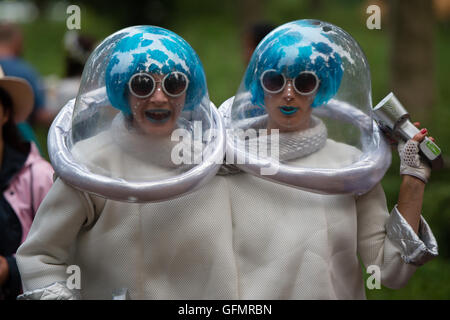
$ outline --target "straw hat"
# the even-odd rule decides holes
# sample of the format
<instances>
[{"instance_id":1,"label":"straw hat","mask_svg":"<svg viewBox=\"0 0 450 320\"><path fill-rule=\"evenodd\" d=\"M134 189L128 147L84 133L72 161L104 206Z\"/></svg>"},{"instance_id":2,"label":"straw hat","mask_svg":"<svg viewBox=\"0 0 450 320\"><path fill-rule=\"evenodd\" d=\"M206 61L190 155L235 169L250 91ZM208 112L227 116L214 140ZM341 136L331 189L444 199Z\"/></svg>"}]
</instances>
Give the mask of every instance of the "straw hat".
<instances>
[{"instance_id":1,"label":"straw hat","mask_svg":"<svg viewBox=\"0 0 450 320\"><path fill-rule=\"evenodd\" d=\"M34 94L32 89L29 83L25 79L17 77L5 76L2 68L0 65L0 88L1 88L8 92L12 100L13 107L14 113L14 121L17 123L25 121L30 114L33 108L34 100Z\"/></svg>"}]
</instances>

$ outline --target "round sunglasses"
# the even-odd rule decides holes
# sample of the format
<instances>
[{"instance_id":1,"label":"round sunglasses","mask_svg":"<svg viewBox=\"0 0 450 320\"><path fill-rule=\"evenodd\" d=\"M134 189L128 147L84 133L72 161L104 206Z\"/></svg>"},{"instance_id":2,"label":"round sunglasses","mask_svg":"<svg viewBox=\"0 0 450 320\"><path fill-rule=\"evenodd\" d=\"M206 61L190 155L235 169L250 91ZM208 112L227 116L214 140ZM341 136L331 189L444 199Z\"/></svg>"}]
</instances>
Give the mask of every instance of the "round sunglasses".
<instances>
[{"instance_id":1,"label":"round sunglasses","mask_svg":"<svg viewBox=\"0 0 450 320\"><path fill-rule=\"evenodd\" d=\"M315 73L311 71L301 71L296 77L292 79L294 89L298 94L303 95L311 95L318 89L320 81ZM287 80L284 74L280 73L273 69L271 69L263 72L260 78L261 85L264 90L269 93L274 94L278 93L284 90Z\"/></svg>"},{"instance_id":2,"label":"round sunglasses","mask_svg":"<svg viewBox=\"0 0 450 320\"><path fill-rule=\"evenodd\" d=\"M131 93L135 96L139 98L146 98L152 95L156 88L156 84L160 81L163 92L167 95L171 97L178 97L182 95L186 91L188 87L189 81L188 77L182 72L175 71L168 74L164 76L163 80L157 80L151 75L147 73L142 72L134 74L130 79L128 83L129 89Z\"/></svg>"}]
</instances>

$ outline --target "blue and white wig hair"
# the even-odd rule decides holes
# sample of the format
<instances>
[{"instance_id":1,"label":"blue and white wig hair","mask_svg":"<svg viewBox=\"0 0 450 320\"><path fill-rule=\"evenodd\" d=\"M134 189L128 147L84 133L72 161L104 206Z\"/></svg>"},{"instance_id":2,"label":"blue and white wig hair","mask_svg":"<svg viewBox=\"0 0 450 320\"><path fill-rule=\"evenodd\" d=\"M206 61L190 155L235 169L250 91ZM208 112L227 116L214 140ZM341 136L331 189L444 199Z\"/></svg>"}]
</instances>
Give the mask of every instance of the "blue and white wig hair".
<instances>
[{"instance_id":1,"label":"blue and white wig hair","mask_svg":"<svg viewBox=\"0 0 450 320\"><path fill-rule=\"evenodd\" d=\"M206 79L202 65L196 53L186 41L176 34L163 28L152 26L138 26L129 28L128 27L126 36L119 40L112 52L106 70L105 78L107 94L112 106L120 110L126 115L130 115L131 111L128 99L129 94L128 83L131 76L137 73L142 72L152 73L161 75L176 71L185 73L190 81L186 94L185 106L183 110L193 110L207 93Z\"/></svg>"},{"instance_id":2,"label":"blue and white wig hair","mask_svg":"<svg viewBox=\"0 0 450 320\"><path fill-rule=\"evenodd\" d=\"M264 107L264 91L260 83L260 77L263 72L270 69L274 69L283 74L288 78L293 78L303 71L313 71L320 80L320 86L311 107L316 107L326 104L338 91L343 75L343 69L341 57L338 52L338 48L327 34L329 30L316 20L299 20L282 25L275 29L265 37L255 50L248 67L244 79L245 87L251 94L251 101L253 105Z\"/></svg>"}]
</instances>

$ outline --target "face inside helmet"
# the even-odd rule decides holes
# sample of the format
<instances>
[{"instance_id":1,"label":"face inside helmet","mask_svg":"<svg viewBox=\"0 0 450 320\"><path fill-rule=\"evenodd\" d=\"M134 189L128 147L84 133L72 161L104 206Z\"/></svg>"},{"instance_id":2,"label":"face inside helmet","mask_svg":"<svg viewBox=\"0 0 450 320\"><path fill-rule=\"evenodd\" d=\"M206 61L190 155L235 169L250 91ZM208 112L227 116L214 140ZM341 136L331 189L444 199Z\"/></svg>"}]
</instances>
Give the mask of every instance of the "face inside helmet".
<instances>
[{"instance_id":1,"label":"face inside helmet","mask_svg":"<svg viewBox=\"0 0 450 320\"><path fill-rule=\"evenodd\" d=\"M307 20L289 24L278 28L262 41L252 58L243 81L244 88L250 96L250 102L253 106L261 108L260 113L266 112L268 116L269 127L278 127L282 131L305 129L308 124L306 120L310 115L312 109L325 104L336 95L341 83L344 69L342 59L338 49L338 45L332 41L319 25Z\"/></svg>"},{"instance_id":2,"label":"face inside helmet","mask_svg":"<svg viewBox=\"0 0 450 320\"><path fill-rule=\"evenodd\" d=\"M71 119L70 127L60 116L60 125L68 128L63 134L54 131L55 141L61 141L68 149L66 156L56 160L65 165L57 166L64 172L75 171L65 176L75 184L82 184L84 189L95 189L95 193L111 196L111 192L102 193L109 188L120 191L120 195L113 195L112 198L123 199L126 193L134 190L142 193L147 187L168 186L187 179L186 187L172 187L181 191L191 184L191 189L199 185L203 178L212 176L209 171L218 169L219 162L210 158L218 155L222 139L221 124L215 108L209 99L203 67L196 53L186 41L171 31L155 26L137 26L121 30L106 38L94 51L85 65L79 92L72 108L65 108ZM137 201L150 199L144 195ZM67 135L63 140L60 135ZM63 148L55 144L55 148Z\"/></svg>"},{"instance_id":3,"label":"face inside helmet","mask_svg":"<svg viewBox=\"0 0 450 320\"><path fill-rule=\"evenodd\" d=\"M313 169L317 169L316 173L339 176L348 170L365 167L363 162L381 149L376 126L372 120L371 81L369 67L365 56L357 42L346 32L340 28L329 23L316 20L298 20L280 26L267 35L256 48L250 61L237 93L219 108L226 121L227 133L227 153L237 157L226 160L235 164L240 168L251 173L261 175L259 168L269 165L276 166L276 170L270 170L265 178L276 180L283 177L281 182L287 184L286 177L293 177L291 182L303 177ZM386 167L385 160L379 175ZM376 167L377 160L370 163ZM340 184L337 180L332 184Z\"/></svg>"},{"instance_id":4,"label":"face inside helmet","mask_svg":"<svg viewBox=\"0 0 450 320\"><path fill-rule=\"evenodd\" d=\"M165 29L153 27L136 28L136 34L130 34L119 41L113 51L105 71L105 82L107 94L112 106L121 111L137 130L143 133L158 135L169 135L174 129L181 114L185 110L185 115L190 113L202 103L207 103L201 100L209 100L207 96L206 81L201 63L194 51L184 40L175 34Z\"/></svg>"}]
</instances>

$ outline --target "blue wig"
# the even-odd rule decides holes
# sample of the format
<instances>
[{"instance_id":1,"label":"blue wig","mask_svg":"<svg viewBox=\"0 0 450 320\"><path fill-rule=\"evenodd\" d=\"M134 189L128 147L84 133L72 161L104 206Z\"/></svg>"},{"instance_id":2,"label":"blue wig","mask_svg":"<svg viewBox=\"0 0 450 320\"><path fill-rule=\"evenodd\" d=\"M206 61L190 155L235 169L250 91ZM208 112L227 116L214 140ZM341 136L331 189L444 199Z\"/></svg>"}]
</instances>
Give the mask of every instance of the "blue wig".
<instances>
[{"instance_id":1,"label":"blue wig","mask_svg":"<svg viewBox=\"0 0 450 320\"><path fill-rule=\"evenodd\" d=\"M264 91L260 84L260 76L265 70L274 69L281 73L284 73L287 78L293 78L303 71L313 71L320 80L320 85L314 100L311 106L316 107L326 104L338 91L343 75L342 59L336 50L336 46L327 34L327 29L316 20L299 20L282 25L267 35L255 50L246 72L244 80L245 86L251 93L252 104L257 106L264 107Z\"/></svg>"},{"instance_id":2,"label":"blue wig","mask_svg":"<svg viewBox=\"0 0 450 320\"><path fill-rule=\"evenodd\" d=\"M193 49L186 41L176 34L168 30L159 27L151 26L140 26L127 29L127 34L117 42L111 54L109 62L106 69L105 79L107 94L112 106L120 110L126 115L130 115L131 111L128 100L128 82L132 75L139 72L144 72L164 75L165 74L176 71L185 73L190 81L189 86L186 92L186 98L184 110L192 110L195 106L199 104L203 97L207 93L206 80L201 62Z\"/></svg>"}]
</instances>

